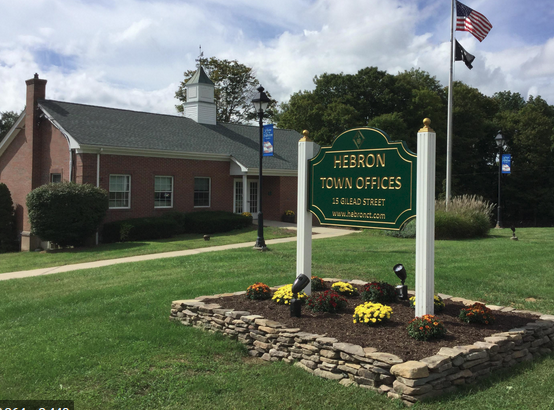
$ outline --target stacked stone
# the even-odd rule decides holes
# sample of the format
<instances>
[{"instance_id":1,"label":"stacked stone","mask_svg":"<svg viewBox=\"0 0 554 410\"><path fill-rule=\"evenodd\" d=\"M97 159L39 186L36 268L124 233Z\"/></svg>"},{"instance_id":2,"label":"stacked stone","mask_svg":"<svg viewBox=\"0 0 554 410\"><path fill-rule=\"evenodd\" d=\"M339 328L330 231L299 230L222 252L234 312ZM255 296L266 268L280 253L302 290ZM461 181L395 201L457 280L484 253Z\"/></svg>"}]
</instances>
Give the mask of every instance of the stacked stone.
<instances>
[{"instance_id":1,"label":"stacked stone","mask_svg":"<svg viewBox=\"0 0 554 410\"><path fill-rule=\"evenodd\" d=\"M441 348L437 355L425 358L419 361L411 361L391 367L391 372L395 379L393 383L393 390L387 395L392 398L400 399L409 404L454 391L457 386L474 383L478 379L489 375L492 371L509 367L524 361L530 361L537 357L551 353L554 339L554 323L551 316L544 316L524 327L486 337L484 342L477 342L472 345L449 348Z\"/></svg>"},{"instance_id":2,"label":"stacked stone","mask_svg":"<svg viewBox=\"0 0 554 410\"><path fill-rule=\"evenodd\" d=\"M394 399L399 399L410 405L416 402L454 391L459 386L472 383L496 370L509 367L524 361L530 361L537 357L552 353L554 338L554 315L544 315L524 327L493 335L471 345L442 348L436 355L416 361L404 362L400 357L368 347L364 348L322 335L303 332L297 328L288 328L279 323L245 311L235 311L210 302L211 299L234 295L244 295L245 291L228 294L172 302L170 319L186 325L224 334L246 345L250 355L269 361L284 361L295 365L319 377L335 380L346 386L353 385L372 390ZM494 307L494 311L506 309L502 307ZM466 305L473 302L461 299Z\"/></svg>"},{"instance_id":3,"label":"stacked stone","mask_svg":"<svg viewBox=\"0 0 554 410\"><path fill-rule=\"evenodd\" d=\"M298 328L287 328L282 324L245 311L235 311L210 302L208 297L199 299L173 301L170 319L180 321L182 324L199 328L212 332L220 332L247 345L250 355L269 361L283 361L294 364L315 375L326 379L339 380L345 385L355 385L382 393L392 391L394 378L390 372L391 365L403 363L402 359L394 355L377 351L373 348L363 348L358 345L340 342L336 339L322 335L303 332Z\"/></svg>"}]
</instances>

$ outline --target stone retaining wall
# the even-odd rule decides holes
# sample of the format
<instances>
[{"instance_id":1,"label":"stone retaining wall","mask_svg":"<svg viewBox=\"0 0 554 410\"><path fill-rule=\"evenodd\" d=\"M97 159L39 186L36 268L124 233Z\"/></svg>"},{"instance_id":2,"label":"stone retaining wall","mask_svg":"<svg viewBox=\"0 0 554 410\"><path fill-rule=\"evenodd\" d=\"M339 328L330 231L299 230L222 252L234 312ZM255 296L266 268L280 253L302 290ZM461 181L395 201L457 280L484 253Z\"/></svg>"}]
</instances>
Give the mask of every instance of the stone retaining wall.
<instances>
[{"instance_id":1,"label":"stone retaining wall","mask_svg":"<svg viewBox=\"0 0 554 410\"><path fill-rule=\"evenodd\" d=\"M170 319L186 325L224 334L246 345L250 355L269 361L286 361L317 376L338 381L345 386L353 385L373 390L388 397L402 400L409 405L415 402L454 391L458 386L473 383L478 379L489 375L492 371L512 366L552 352L554 336L554 316L526 311L539 317L524 327L493 335L471 345L442 348L436 355L416 361L403 361L400 357L371 348L341 342L334 338L303 332L298 328L287 328L283 325L246 311L236 311L211 303L209 299L246 294L244 291L236 293L201 297L191 300L180 300L172 302ZM441 295L445 299L463 302L467 305L475 302ZM514 310L498 306L487 306L495 310ZM359 280L350 283L360 284Z\"/></svg>"}]
</instances>

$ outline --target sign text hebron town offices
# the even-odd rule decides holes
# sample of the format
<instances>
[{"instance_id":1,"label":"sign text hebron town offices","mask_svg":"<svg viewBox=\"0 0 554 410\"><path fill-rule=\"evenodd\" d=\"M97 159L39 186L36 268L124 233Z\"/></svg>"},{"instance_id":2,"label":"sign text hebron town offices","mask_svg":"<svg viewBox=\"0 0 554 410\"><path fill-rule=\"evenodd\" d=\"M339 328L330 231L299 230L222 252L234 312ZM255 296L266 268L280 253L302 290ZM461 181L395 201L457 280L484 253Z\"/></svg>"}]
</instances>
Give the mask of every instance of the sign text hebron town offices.
<instances>
[{"instance_id":1,"label":"sign text hebron town offices","mask_svg":"<svg viewBox=\"0 0 554 410\"><path fill-rule=\"evenodd\" d=\"M358 129L345 132L335 139L332 147L324 147L311 162L310 210L317 216L321 223L326 224L369 227L381 229L399 229L403 223L415 215L415 155L406 149L402 142L389 142L388 137L382 131L374 129Z\"/></svg>"}]
</instances>

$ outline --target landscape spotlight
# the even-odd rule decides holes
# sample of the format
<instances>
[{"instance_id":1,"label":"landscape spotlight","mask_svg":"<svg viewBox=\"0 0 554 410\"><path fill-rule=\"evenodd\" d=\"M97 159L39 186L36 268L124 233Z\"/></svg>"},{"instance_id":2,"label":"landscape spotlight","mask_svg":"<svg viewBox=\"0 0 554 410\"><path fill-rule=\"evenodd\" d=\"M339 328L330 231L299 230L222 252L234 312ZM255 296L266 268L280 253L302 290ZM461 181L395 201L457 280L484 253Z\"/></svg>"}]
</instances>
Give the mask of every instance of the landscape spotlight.
<instances>
[{"instance_id":1,"label":"landscape spotlight","mask_svg":"<svg viewBox=\"0 0 554 410\"><path fill-rule=\"evenodd\" d=\"M403 300L407 300L408 298L407 286L404 283L406 279L407 275L406 271L403 265L402 264L398 264L393 267L394 272L401 281L402 284L397 286L396 287L395 289L398 299Z\"/></svg>"},{"instance_id":2,"label":"landscape spotlight","mask_svg":"<svg viewBox=\"0 0 554 410\"><path fill-rule=\"evenodd\" d=\"M290 303L290 317L296 317L301 318L301 309L302 301L298 299L298 293L300 292L309 284L310 280L305 274L299 274L293 284L292 289L293 297Z\"/></svg>"}]
</instances>

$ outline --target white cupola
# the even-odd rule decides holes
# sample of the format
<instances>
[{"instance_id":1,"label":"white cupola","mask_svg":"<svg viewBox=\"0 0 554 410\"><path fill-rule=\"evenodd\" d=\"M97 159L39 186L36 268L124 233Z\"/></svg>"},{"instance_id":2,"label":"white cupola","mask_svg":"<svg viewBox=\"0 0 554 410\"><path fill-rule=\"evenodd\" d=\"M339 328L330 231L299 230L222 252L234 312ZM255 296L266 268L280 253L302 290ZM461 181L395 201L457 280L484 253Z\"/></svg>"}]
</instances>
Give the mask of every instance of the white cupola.
<instances>
[{"instance_id":1,"label":"white cupola","mask_svg":"<svg viewBox=\"0 0 554 410\"><path fill-rule=\"evenodd\" d=\"M216 125L216 106L214 100L214 84L205 72L201 65L192 77L185 85L186 93L186 101L183 106L184 108L184 116L191 119L199 123L211 125Z\"/></svg>"}]
</instances>

